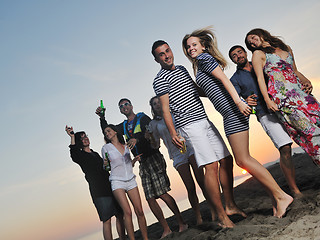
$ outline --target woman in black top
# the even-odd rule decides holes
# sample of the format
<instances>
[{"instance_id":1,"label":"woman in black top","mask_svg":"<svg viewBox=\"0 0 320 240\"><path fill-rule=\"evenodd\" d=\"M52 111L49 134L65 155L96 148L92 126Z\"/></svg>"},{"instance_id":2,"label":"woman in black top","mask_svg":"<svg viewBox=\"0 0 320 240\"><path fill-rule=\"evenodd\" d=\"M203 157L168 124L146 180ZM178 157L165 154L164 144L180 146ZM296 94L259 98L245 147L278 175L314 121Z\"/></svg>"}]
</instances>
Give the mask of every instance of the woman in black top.
<instances>
[{"instance_id":1,"label":"woman in black top","mask_svg":"<svg viewBox=\"0 0 320 240\"><path fill-rule=\"evenodd\" d=\"M116 223L119 236L120 239L125 239L124 225L122 212L121 209L113 196L109 179L109 174L103 167L103 160L98 153L90 149L90 142L88 137L85 132L78 132L74 134L72 127L66 126L65 130L71 138L71 143L69 146L72 160L80 166L85 176L85 178L88 183L91 196L100 218L103 223L103 235L105 240L112 240L111 221L111 217L115 215L117 219Z\"/></svg>"}]
</instances>

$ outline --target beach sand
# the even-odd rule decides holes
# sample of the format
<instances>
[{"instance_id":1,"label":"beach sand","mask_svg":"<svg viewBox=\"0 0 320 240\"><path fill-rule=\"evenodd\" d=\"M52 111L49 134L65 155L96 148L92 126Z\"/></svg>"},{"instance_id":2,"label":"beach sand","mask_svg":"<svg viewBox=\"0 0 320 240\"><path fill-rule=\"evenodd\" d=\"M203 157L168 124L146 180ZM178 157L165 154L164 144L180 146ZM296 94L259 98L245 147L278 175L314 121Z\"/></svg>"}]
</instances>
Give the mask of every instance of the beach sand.
<instances>
[{"instance_id":1,"label":"beach sand","mask_svg":"<svg viewBox=\"0 0 320 240\"><path fill-rule=\"evenodd\" d=\"M296 171L296 180L297 184L304 196L295 200L290 206L285 217L281 219L272 216L272 207L270 199L261 184L251 177L234 189L235 200L239 207L247 213L248 217L245 219L239 216L231 216L230 218L237 225L232 229L221 229L216 222L212 222L210 212L205 201L201 203L201 212L203 217L204 223L196 227L195 218L191 208L181 213L189 228L179 234L177 222L174 217L167 218L168 224L174 232L163 239L194 240L200 240L221 239L225 240L238 239L255 240L272 239L281 240L298 239L303 240L316 239L320 239L320 169L314 164L307 154L302 153L293 155L293 159ZM268 167L268 169L282 189L287 193L291 194L280 168L278 162ZM148 235L151 240L160 238L162 233L162 229L159 223L148 226ZM135 234L137 240L142 238L138 230Z\"/></svg>"}]
</instances>

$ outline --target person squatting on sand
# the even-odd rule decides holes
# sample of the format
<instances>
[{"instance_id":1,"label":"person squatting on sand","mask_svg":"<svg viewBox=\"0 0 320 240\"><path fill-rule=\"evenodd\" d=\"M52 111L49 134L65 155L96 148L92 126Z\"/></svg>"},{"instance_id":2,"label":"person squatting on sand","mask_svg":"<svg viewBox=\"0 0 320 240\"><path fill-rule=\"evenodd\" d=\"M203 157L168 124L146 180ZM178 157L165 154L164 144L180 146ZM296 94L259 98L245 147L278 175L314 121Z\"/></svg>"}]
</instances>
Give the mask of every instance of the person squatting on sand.
<instances>
[{"instance_id":1,"label":"person squatting on sand","mask_svg":"<svg viewBox=\"0 0 320 240\"><path fill-rule=\"evenodd\" d=\"M159 63L161 67L153 82L153 86L155 93L159 98L161 103L164 120L168 128L172 141L178 148L182 148L182 143L180 140L179 135L185 138L187 144L193 146L198 167L204 169L204 182L205 188L208 194L207 199L209 206L215 209L220 226L225 227L234 227L233 223L229 218L227 214L240 214L245 217L245 213L236 206L233 196L233 160L221 136L218 131L208 119L194 83L186 69L182 66L178 65L174 65L174 57L170 47L164 40L159 40L154 42L151 51L155 61ZM218 176L219 171L221 185L223 190L226 202L226 212L224 209L221 200ZM175 126L173 122L172 114L175 120ZM221 165L219 170L218 161Z\"/></svg>"},{"instance_id":2,"label":"person squatting on sand","mask_svg":"<svg viewBox=\"0 0 320 240\"><path fill-rule=\"evenodd\" d=\"M282 190L268 171L255 159L249 153L249 130L248 116L252 110L245 102L241 100L234 87L222 70L226 65L226 61L217 48L217 40L210 28L203 28L186 35L183 39L182 44L184 52L187 58L192 62L197 84L202 88L216 109L223 117L225 133L229 142L236 161L237 165L245 169L265 187L270 195L272 201L274 216L281 218L286 213L287 207L292 203L293 198Z\"/></svg>"},{"instance_id":3,"label":"person squatting on sand","mask_svg":"<svg viewBox=\"0 0 320 240\"><path fill-rule=\"evenodd\" d=\"M116 217L116 226L119 237L120 240L126 240L122 210L113 196L109 179L109 174L103 167L103 160L98 153L90 149L90 142L88 137L84 131L78 132L74 134L72 127L65 126L66 133L71 137L71 144L69 145L70 151L70 155L73 161L79 165L85 175L85 178L89 185L90 194L98 213L100 219L103 223L103 235L105 240L112 240L111 217L115 215Z\"/></svg>"},{"instance_id":4,"label":"person squatting on sand","mask_svg":"<svg viewBox=\"0 0 320 240\"><path fill-rule=\"evenodd\" d=\"M286 127L287 131L294 141L306 152L307 152L316 165L320 166L320 107L319 103L311 93L312 89L311 83L303 74L299 72L296 66L292 49L279 38L271 35L269 32L263 29L257 28L248 32L245 38L245 42L248 49L253 52L252 61L253 67L256 74L260 90L269 110L275 112L281 123ZM266 81L264 74L268 76L268 81L266 86Z\"/></svg>"},{"instance_id":5,"label":"person squatting on sand","mask_svg":"<svg viewBox=\"0 0 320 240\"><path fill-rule=\"evenodd\" d=\"M251 62L248 61L246 49L239 45L232 46L229 51L229 56L233 63L237 64L237 70L230 79L238 94L247 102L249 106L254 106L256 110L255 114L258 120L280 153L280 166L292 193L296 196L301 196L301 192L296 184L295 175L295 168L292 162L291 156L292 152L291 148L292 140L283 126L275 114L268 111L265 101L264 101L258 86L257 80Z\"/></svg>"},{"instance_id":6,"label":"person squatting on sand","mask_svg":"<svg viewBox=\"0 0 320 240\"><path fill-rule=\"evenodd\" d=\"M138 155L131 161L130 151L126 145L122 135L118 133L116 127L110 124L104 129L105 139L107 143L101 149L102 156L106 156L109 158L105 160L106 164L110 161L111 170L109 179L114 196L123 210L124 220L125 225L129 239L135 239L132 218L132 214L128 199L129 198L134 208L135 213L137 217L140 230L143 239L148 239L147 230L147 225L144 213L142 208L141 199L133 171L133 166L135 162L140 160L140 155Z\"/></svg>"},{"instance_id":7,"label":"person squatting on sand","mask_svg":"<svg viewBox=\"0 0 320 240\"><path fill-rule=\"evenodd\" d=\"M160 148L160 138L162 139L168 151L170 159L172 159L174 168L177 170L187 190L189 202L194 212L196 217L196 221L197 225L202 224L202 217L200 211L199 200L197 196L195 184L190 169L191 165L195 178L199 185L202 191L204 196L208 196L207 195L204 185L204 176L203 169L197 167L193 149L192 145L188 144L185 148L187 152L181 153L180 148L178 148L172 143L170 134L166 125L163 118L162 110L160 100L157 96L150 98L149 103L151 107L151 111L153 116L153 120L149 124L151 134L146 130L146 138L150 140L151 146L154 148ZM215 214L214 209L211 208L212 217L215 218Z\"/></svg>"},{"instance_id":8,"label":"person squatting on sand","mask_svg":"<svg viewBox=\"0 0 320 240\"><path fill-rule=\"evenodd\" d=\"M164 230L162 237L169 235L172 232L163 214L163 212L156 200L158 198L162 199L174 214L177 220L179 227L179 233L189 227L184 221L177 205L173 197L168 193L170 190L170 182L166 170L166 162L159 150L152 148L149 142L145 137L146 125L148 125L151 120L147 115L142 112L135 114L133 111L133 107L129 99L124 98L119 101L118 105L121 113L125 115L127 119L116 126L117 132L122 135L124 135L128 146L134 156L140 155L139 173L146 199L151 210L160 223ZM101 112L102 109L99 106L96 110L96 114L100 116L100 123L103 133L108 124L104 116Z\"/></svg>"}]
</instances>

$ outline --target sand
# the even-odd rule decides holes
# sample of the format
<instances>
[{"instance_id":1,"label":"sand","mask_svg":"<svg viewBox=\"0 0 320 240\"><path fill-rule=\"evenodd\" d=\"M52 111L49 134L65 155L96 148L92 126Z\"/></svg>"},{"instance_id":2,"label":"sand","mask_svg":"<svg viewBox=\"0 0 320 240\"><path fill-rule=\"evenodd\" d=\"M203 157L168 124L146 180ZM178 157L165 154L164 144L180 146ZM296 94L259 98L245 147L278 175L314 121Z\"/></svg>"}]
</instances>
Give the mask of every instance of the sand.
<instances>
[{"instance_id":1,"label":"sand","mask_svg":"<svg viewBox=\"0 0 320 240\"><path fill-rule=\"evenodd\" d=\"M173 216L167 219L169 225L174 232L163 239L194 240L202 240L221 239L225 240L238 239L255 240L272 239L281 240L298 239L303 240L316 239L320 239L320 168L313 164L312 160L305 154L293 154L293 159L296 170L296 181L298 186L303 194L303 197L294 200L284 218L280 219L272 216L272 207L270 199L260 183L254 179L250 178L235 188L234 192L236 203L248 214L247 218L243 218L239 216L231 216L231 220L237 225L232 229L221 229L216 222L212 222L210 212L205 201L201 203L201 213L203 217L204 223L196 227L195 219L191 208L181 213L189 228L179 234L177 224ZM282 189L289 194L291 193L287 185L278 163L274 163L268 169ZM162 233L162 229L158 222L148 227L148 235L151 240L160 238ZM137 240L142 238L138 230L135 234Z\"/></svg>"}]
</instances>

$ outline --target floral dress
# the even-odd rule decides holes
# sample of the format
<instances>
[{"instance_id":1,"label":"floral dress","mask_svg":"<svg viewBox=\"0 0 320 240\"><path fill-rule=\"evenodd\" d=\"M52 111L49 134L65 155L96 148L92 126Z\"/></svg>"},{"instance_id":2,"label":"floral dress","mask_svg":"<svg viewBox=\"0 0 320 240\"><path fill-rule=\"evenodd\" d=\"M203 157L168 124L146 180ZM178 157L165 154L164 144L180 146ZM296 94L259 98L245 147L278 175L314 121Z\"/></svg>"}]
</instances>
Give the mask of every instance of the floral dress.
<instances>
[{"instance_id":1,"label":"floral dress","mask_svg":"<svg viewBox=\"0 0 320 240\"><path fill-rule=\"evenodd\" d=\"M293 69L293 59L290 53L286 59L284 60L277 55L266 53L266 63L264 67L264 72L269 77L268 82L268 92L272 99L277 105L280 111L275 113L284 125L292 138L299 146L307 152L314 162L316 164L320 167L320 107L319 103L314 96L306 94L302 89L302 85L300 80Z\"/></svg>"}]
</instances>

